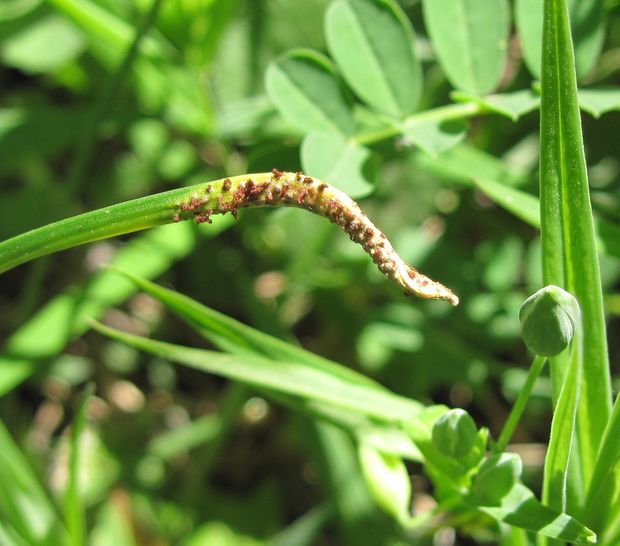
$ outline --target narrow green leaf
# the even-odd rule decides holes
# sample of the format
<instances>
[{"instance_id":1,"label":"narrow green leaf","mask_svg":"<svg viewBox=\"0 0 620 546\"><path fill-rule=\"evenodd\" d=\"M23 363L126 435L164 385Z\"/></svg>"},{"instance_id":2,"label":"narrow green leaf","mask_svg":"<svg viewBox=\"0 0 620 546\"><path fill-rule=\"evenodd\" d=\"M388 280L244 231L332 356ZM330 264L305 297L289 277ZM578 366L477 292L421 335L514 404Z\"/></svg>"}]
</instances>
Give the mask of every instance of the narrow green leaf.
<instances>
[{"instance_id":1,"label":"narrow green leaf","mask_svg":"<svg viewBox=\"0 0 620 546\"><path fill-rule=\"evenodd\" d=\"M581 109L589 113L596 118L597 118L608 112L620 110L620 89L611 87L613 88L588 88L579 90L579 102Z\"/></svg>"},{"instance_id":2,"label":"narrow green leaf","mask_svg":"<svg viewBox=\"0 0 620 546\"><path fill-rule=\"evenodd\" d=\"M303 171L334 185L354 198L358 198L368 195L373 191L374 187L365 177L363 172L364 166L370 154L370 150L351 139L347 140L342 134L313 131L304 137L301 147L301 159Z\"/></svg>"},{"instance_id":3,"label":"narrow green leaf","mask_svg":"<svg viewBox=\"0 0 620 546\"><path fill-rule=\"evenodd\" d=\"M421 412L422 406L416 402L385 391L344 380L336 375L296 362L286 362L248 355L231 355L180 346L148 339L118 331L96 323L94 327L103 334L136 348L199 370L236 380L258 387L272 390L299 397L311 401L318 401L344 408L388 422L399 419L411 419Z\"/></svg>"},{"instance_id":4,"label":"narrow green leaf","mask_svg":"<svg viewBox=\"0 0 620 546\"><path fill-rule=\"evenodd\" d=\"M543 484L542 501L548 506L562 512L567 510L567 482L569 474L569 463L575 436L575 429L580 387L582 374L582 334L580 325L577 325L577 331L571 347L570 363L571 367L567 374L555 407L551 428L550 438L544 466L545 479ZM579 491L577 495L579 498L583 497L583 491ZM578 489L576 484L572 484L574 490Z\"/></svg>"},{"instance_id":5,"label":"narrow green leaf","mask_svg":"<svg viewBox=\"0 0 620 546\"><path fill-rule=\"evenodd\" d=\"M245 354L265 356L282 361L295 361L323 370L344 380L384 390L384 387L366 376L241 323L229 317L211 309L181 294L121 270L115 269L182 318L201 335L222 350L235 354ZM313 418L327 421L355 434L360 441L386 453L417 461L421 460L421 455L410 439L402 430L388 426L381 426L360 415L324 404L311 402L301 409L296 401L282 396L277 398L278 402L309 414ZM179 431L180 439L175 439L174 444L178 445L193 439L197 441L205 435L215 433L216 424L207 421L203 423L196 422L196 427L189 426L187 432ZM156 440L152 447L167 453L170 446L164 446L163 437L161 442Z\"/></svg>"},{"instance_id":6,"label":"narrow green leaf","mask_svg":"<svg viewBox=\"0 0 620 546\"><path fill-rule=\"evenodd\" d=\"M566 0L545 0L545 14L543 40L543 68L541 92L541 176L540 181L543 271L544 284L554 284L564 288L577 298L582 312L584 332L583 377L578 415L578 429L579 461L584 483L589 483L595 458L611 409L611 391L601 285L582 136L572 44ZM559 393L561 383L567 369L567 362L559 357L551 360L552 382L555 395Z\"/></svg>"},{"instance_id":7,"label":"narrow green leaf","mask_svg":"<svg viewBox=\"0 0 620 546\"><path fill-rule=\"evenodd\" d=\"M173 290L165 288L130 272L115 268L116 271L180 316L198 332L222 350L235 354L244 354L265 356L276 360L297 361L339 377L344 380L384 390L381 385L361 374L317 355L311 352L264 333L203 305L196 301Z\"/></svg>"},{"instance_id":8,"label":"narrow green leaf","mask_svg":"<svg viewBox=\"0 0 620 546\"><path fill-rule=\"evenodd\" d=\"M10 522L14 530L31 546L60 546L68 544L66 532L52 503L44 491L26 459L2 422L0 422L0 521Z\"/></svg>"},{"instance_id":9,"label":"narrow green leaf","mask_svg":"<svg viewBox=\"0 0 620 546\"><path fill-rule=\"evenodd\" d=\"M325 31L328 47L348 83L360 98L377 110L394 117L400 117L412 112L416 108L422 89L422 73L414 47L414 33L410 22L394 0L337 0L330 5L325 17Z\"/></svg>"},{"instance_id":10,"label":"narrow green leaf","mask_svg":"<svg viewBox=\"0 0 620 546\"><path fill-rule=\"evenodd\" d=\"M605 12L604 0L568 0L572 30L572 35L575 46L575 58L578 77L586 76L596 65L604 40L606 19ZM525 61L531 73L537 78L541 77L542 38L543 32L543 3L539 0L516 0L515 7L515 17Z\"/></svg>"},{"instance_id":11,"label":"narrow green leaf","mask_svg":"<svg viewBox=\"0 0 620 546\"><path fill-rule=\"evenodd\" d=\"M507 51L510 21L509 6L507 0L423 0L424 20L440 63L452 85L461 90L480 96L487 94L497 86L502 74Z\"/></svg>"},{"instance_id":12,"label":"narrow green leaf","mask_svg":"<svg viewBox=\"0 0 620 546\"><path fill-rule=\"evenodd\" d=\"M521 190L506 185L489 178L475 177L471 180L477 187L499 205L530 225L537 227L540 225L540 205L539 201L535 196Z\"/></svg>"},{"instance_id":13,"label":"narrow green leaf","mask_svg":"<svg viewBox=\"0 0 620 546\"><path fill-rule=\"evenodd\" d=\"M501 501L500 506L482 506L472 502L472 504L498 521L536 532L547 537L559 539L579 544L593 544L597 541L595 533L567 514L559 512L541 504L527 487L518 483Z\"/></svg>"},{"instance_id":14,"label":"narrow green leaf","mask_svg":"<svg viewBox=\"0 0 620 546\"><path fill-rule=\"evenodd\" d=\"M269 97L285 119L305 133L314 130L337 132L347 134L353 133L355 126L350 106L345 98L342 87L332 63L324 56L313 50L299 50L291 51L270 64L266 72L265 83Z\"/></svg>"}]
</instances>

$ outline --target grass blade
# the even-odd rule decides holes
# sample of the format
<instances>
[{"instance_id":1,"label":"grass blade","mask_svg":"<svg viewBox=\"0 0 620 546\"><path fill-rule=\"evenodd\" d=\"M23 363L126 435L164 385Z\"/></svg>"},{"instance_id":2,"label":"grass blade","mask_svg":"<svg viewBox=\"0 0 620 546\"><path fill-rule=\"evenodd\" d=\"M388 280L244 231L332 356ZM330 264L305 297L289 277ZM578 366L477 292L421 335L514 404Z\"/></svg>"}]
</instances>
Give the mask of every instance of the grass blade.
<instances>
[{"instance_id":1,"label":"grass blade","mask_svg":"<svg viewBox=\"0 0 620 546\"><path fill-rule=\"evenodd\" d=\"M203 305L179 293L118 269L114 270L135 283L140 288L158 300L184 320L201 335L222 350L233 354L265 356L280 361L297 361L339 377L343 380L383 390L383 386L364 375L291 344L259 331ZM272 392L264 392L279 403L319 420L326 421L356 436L366 444L371 445L385 453L396 455L412 460L421 461L421 455L411 440L401 429L390 426L378 425L366 417L354 412L316 402L308 402L301 408L297 398ZM215 435L208 430L218 425L205 423L204 427L196 423L206 434ZM174 440L175 445L183 442Z\"/></svg>"},{"instance_id":2,"label":"grass blade","mask_svg":"<svg viewBox=\"0 0 620 546\"><path fill-rule=\"evenodd\" d=\"M278 360L297 361L334 375L346 381L382 389L383 387L368 377L312 353L301 348L259 331L223 314L211 309L180 293L163 287L131 273L115 268L117 272L133 282L138 287L157 299L167 307L181 317L191 326L207 339L223 350L235 354L246 354L263 356Z\"/></svg>"},{"instance_id":3,"label":"grass blade","mask_svg":"<svg viewBox=\"0 0 620 546\"><path fill-rule=\"evenodd\" d=\"M271 173L259 173L251 175L242 175L140 198L65 219L28 232L0 243L0 273L25 262L50 253L94 241L173 222L193 220L197 223L212 223L211 216L230 213L236 216L238 208L257 207L295 207L307 210L324 217L340 226L354 242L359 243L385 276L409 295L432 299L444 299L456 306L460 300L450 289L430 279L402 260L385 236L370 220L355 201L342 191L320 180L300 173L282 172L274 168Z\"/></svg>"},{"instance_id":4,"label":"grass blade","mask_svg":"<svg viewBox=\"0 0 620 546\"><path fill-rule=\"evenodd\" d=\"M611 410L611 393L601 285L580 120L574 58L566 0L545 0L541 110L541 178L540 182L543 265L544 283L562 286L576 297L581 307L584 332L583 369L580 406L578 412L578 439L581 469L585 482L590 481L595 455ZM564 369L568 370L567 361L556 358L551 361L554 393L559 393Z\"/></svg>"},{"instance_id":5,"label":"grass blade","mask_svg":"<svg viewBox=\"0 0 620 546\"><path fill-rule=\"evenodd\" d=\"M419 414L423 406L417 402L391 393L363 385L351 383L329 373L295 361L283 362L250 355L238 356L185 347L148 339L118 331L96 323L94 327L103 334L136 348L180 363L193 368L243 382L261 388L265 388L311 401L318 401L344 408L388 422L404 419L410 419Z\"/></svg>"},{"instance_id":6,"label":"grass blade","mask_svg":"<svg viewBox=\"0 0 620 546\"><path fill-rule=\"evenodd\" d=\"M565 511L567 503L567 491L568 469L572 447L574 443L574 436L582 369L581 364L581 333L577 333L574 339L570 357L571 367L563 384L555 409L552 422L549 445L545 461L544 471L545 479L543 485L542 499L545 504L560 511ZM582 484L572 483L571 488L578 498L583 498Z\"/></svg>"}]
</instances>

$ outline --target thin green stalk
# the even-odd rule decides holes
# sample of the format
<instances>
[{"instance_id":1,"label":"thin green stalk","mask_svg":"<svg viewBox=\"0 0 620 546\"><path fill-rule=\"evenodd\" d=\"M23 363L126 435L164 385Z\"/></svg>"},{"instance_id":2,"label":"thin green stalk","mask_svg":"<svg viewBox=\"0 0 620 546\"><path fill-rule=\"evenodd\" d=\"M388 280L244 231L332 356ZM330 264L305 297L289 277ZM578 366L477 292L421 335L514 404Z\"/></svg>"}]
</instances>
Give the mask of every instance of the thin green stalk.
<instances>
[{"instance_id":1,"label":"thin green stalk","mask_svg":"<svg viewBox=\"0 0 620 546\"><path fill-rule=\"evenodd\" d=\"M540 374L547 360L545 356L536 356L533 361L527 375L525 383L520 391L516 401L513 406L506 423L493 449L494 453L500 453L505 450L514 432L533 389L534 385Z\"/></svg>"}]
</instances>

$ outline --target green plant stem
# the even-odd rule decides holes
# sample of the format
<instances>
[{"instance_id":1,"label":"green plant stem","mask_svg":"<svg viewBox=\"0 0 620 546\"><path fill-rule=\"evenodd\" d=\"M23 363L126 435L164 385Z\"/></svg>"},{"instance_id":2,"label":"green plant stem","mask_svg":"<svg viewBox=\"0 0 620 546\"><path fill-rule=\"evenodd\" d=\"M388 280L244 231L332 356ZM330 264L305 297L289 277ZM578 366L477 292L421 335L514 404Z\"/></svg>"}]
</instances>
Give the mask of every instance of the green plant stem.
<instances>
[{"instance_id":1,"label":"green plant stem","mask_svg":"<svg viewBox=\"0 0 620 546\"><path fill-rule=\"evenodd\" d=\"M520 391L498 440L495 445L493 451L497 453L503 452L506 448L514 432L533 389L534 385L542 370L548 358L541 356L536 356L533 361L527 375L525 383Z\"/></svg>"},{"instance_id":2,"label":"green plant stem","mask_svg":"<svg viewBox=\"0 0 620 546\"><path fill-rule=\"evenodd\" d=\"M397 125L393 125L373 131L357 135L354 139L357 143L365 145L377 143L387 139L396 137L402 134L402 125L426 121L447 121L467 118L487 113L488 111L484 109L481 105L474 102L466 102L439 107L409 116L403 120L401 124Z\"/></svg>"}]
</instances>

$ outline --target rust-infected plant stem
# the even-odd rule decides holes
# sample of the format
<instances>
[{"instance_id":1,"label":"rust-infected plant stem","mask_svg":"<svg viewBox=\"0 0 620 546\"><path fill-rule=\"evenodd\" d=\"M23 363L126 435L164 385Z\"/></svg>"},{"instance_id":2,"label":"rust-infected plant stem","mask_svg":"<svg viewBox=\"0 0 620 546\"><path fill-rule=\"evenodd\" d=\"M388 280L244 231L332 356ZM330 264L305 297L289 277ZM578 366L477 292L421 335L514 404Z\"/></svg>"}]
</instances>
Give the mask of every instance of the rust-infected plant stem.
<instances>
[{"instance_id":1,"label":"rust-infected plant stem","mask_svg":"<svg viewBox=\"0 0 620 546\"><path fill-rule=\"evenodd\" d=\"M445 299L453 305L458 305L458 298L450 289L420 273L402 260L385 236L369 219L356 202L343 192L321 180L298 173L282 172L274 169L270 178L264 180L264 175L255 175L242 179L226 179L206 186L202 194L197 192L187 201L179 203L173 219L178 220L193 218L198 222L210 222L211 215L229 212L235 214L239 208L262 206L288 206L302 208L323 216L339 226L368 253L384 275L403 289L408 294L430 299Z\"/></svg>"},{"instance_id":2,"label":"rust-infected plant stem","mask_svg":"<svg viewBox=\"0 0 620 546\"><path fill-rule=\"evenodd\" d=\"M385 236L366 216L355 201L338 189L318 179L299 173L281 172L275 169L271 172L238 176L149 196L71 217L36 229L0 243L0 273L38 257L71 247L172 222L192 219L199 223L210 223L212 215L230 213L236 216L239 208L266 206L286 206L302 208L323 216L344 229L352 240L360 244L386 276L404 290L406 294L432 299L444 299L456 306L459 300L451 290L423 275L401 259Z\"/></svg>"}]
</instances>

